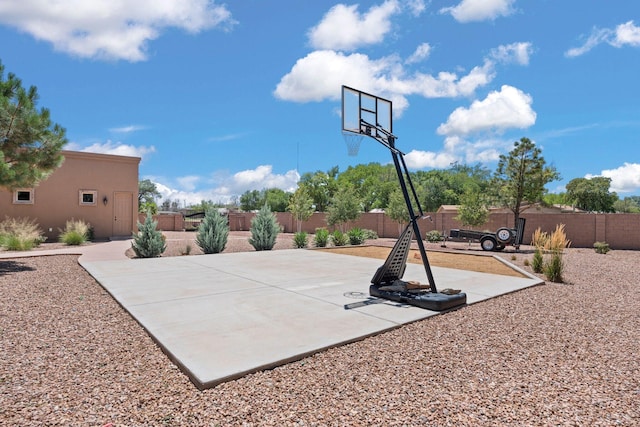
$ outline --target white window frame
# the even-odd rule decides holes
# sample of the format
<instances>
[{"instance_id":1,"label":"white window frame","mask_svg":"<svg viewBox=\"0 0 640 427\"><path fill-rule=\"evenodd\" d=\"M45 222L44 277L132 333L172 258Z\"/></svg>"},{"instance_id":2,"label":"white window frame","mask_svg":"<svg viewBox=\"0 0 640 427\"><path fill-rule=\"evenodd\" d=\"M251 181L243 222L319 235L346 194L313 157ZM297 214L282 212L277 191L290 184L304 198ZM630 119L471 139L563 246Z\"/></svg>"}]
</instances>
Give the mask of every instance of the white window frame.
<instances>
[{"instance_id":1,"label":"white window frame","mask_svg":"<svg viewBox=\"0 0 640 427\"><path fill-rule=\"evenodd\" d=\"M98 192L95 190L80 190L79 193L79 204L82 206L96 206L97 204L97 198ZM85 195L90 193L93 197L93 202L85 202L84 199L84 195Z\"/></svg>"},{"instance_id":2,"label":"white window frame","mask_svg":"<svg viewBox=\"0 0 640 427\"><path fill-rule=\"evenodd\" d=\"M13 195L13 203L16 204L34 204L34 189L32 188L19 188L14 190ZM29 199L27 200L20 200L19 197L19 193L28 193L29 195Z\"/></svg>"}]
</instances>

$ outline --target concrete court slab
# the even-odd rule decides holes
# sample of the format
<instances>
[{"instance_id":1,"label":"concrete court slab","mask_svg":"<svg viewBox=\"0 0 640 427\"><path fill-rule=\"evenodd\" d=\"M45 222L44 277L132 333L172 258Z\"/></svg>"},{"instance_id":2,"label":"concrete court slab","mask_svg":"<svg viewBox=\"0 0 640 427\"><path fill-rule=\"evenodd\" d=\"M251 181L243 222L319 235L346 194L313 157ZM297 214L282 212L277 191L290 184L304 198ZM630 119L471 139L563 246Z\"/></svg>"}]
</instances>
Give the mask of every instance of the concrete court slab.
<instances>
[{"instance_id":1,"label":"concrete court slab","mask_svg":"<svg viewBox=\"0 0 640 427\"><path fill-rule=\"evenodd\" d=\"M185 372L198 388L203 389L260 370L270 368L299 359L324 349L361 339L439 313L369 296L368 291L371 279L383 260L309 250L284 250L144 259L108 260L80 259L82 265L148 332L179 367ZM467 293L469 304L542 283L538 278L520 278L436 267L432 267L438 289L455 288ZM427 282L424 267L418 264L408 264L403 279Z\"/></svg>"}]
</instances>

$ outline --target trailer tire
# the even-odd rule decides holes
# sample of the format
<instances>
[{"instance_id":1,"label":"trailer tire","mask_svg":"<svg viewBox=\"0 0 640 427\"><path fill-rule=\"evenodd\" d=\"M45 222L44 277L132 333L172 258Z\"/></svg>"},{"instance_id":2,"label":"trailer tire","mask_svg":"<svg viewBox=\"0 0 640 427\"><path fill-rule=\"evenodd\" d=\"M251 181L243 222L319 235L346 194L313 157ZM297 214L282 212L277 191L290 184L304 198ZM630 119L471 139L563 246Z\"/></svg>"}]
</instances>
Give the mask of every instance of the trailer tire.
<instances>
[{"instance_id":1,"label":"trailer tire","mask_svg":"<svg viewBox=\"0 0 640 427\"><path fill-rule=\"evenodd\" d=\"M481 238L480 242L481 246L484 251L493 251L496 249L497 245L496 239L490 236L484 236L486 237Z\"/></svg>"},{"instance_id":2,"label":"trailer tire","mask_svg":"<svg viewBox=\"0 0 640 427\"><path fill-rule=\"evenodd\" d=\"M511 242L513 238L513 233L511 229L504 227L498 229L496 233L497 241L504 244Z\"/></svg>"}]
</instances>

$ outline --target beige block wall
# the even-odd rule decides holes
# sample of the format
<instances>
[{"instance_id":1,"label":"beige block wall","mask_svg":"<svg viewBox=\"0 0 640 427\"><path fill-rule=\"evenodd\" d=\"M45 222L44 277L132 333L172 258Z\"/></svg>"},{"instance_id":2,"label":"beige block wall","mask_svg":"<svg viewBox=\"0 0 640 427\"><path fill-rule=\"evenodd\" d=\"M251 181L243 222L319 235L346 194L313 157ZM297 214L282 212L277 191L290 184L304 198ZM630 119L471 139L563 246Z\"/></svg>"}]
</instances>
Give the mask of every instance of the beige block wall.
<instances>
[{"instance_id":1,"label":"beige block wall","mask_svg":"<svg viewBox=\"0 0 640 427\"><path fill-rule=\"evenodd\" d=\"M137 220L138 170L140 158L81 152L63 151L65 161L51 176L34 188L33 204L13 204L13 193L5 189L0 190L0 215L3 220L5 216L14 217L27 217L35 220L40 226L49 241L57 240L59 229L63 229L67 220L80 219L90 223L94 230L94 235L98 240L118 236L131 236ZM97 191L95 205L88 206L80 204L80 191Z\"/></svg>"}]
</instances>

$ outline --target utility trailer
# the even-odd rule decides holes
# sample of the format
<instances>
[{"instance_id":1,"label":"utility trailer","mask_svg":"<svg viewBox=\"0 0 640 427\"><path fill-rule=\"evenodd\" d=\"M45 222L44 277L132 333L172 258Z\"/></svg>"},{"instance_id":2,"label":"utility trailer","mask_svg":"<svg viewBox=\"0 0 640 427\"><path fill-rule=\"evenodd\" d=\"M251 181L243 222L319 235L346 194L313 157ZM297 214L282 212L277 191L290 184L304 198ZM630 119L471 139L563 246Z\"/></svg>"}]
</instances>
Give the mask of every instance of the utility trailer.
<instances>
[{"instance_id":1,"label":"utility trailer","mask_svg":"<svg viewBox=\"0 0 640 427\"><path fill-rule=\"evenodd\" d=\"M509 245L514 246L517 250L522 243L526 218L519 218L516 229L504 227L499 228L495 233L471 230L457 229L451 229L447 240L456 241L466 241L479 242L484 251L500 251Z\"/></svg>"}]
</instances>

